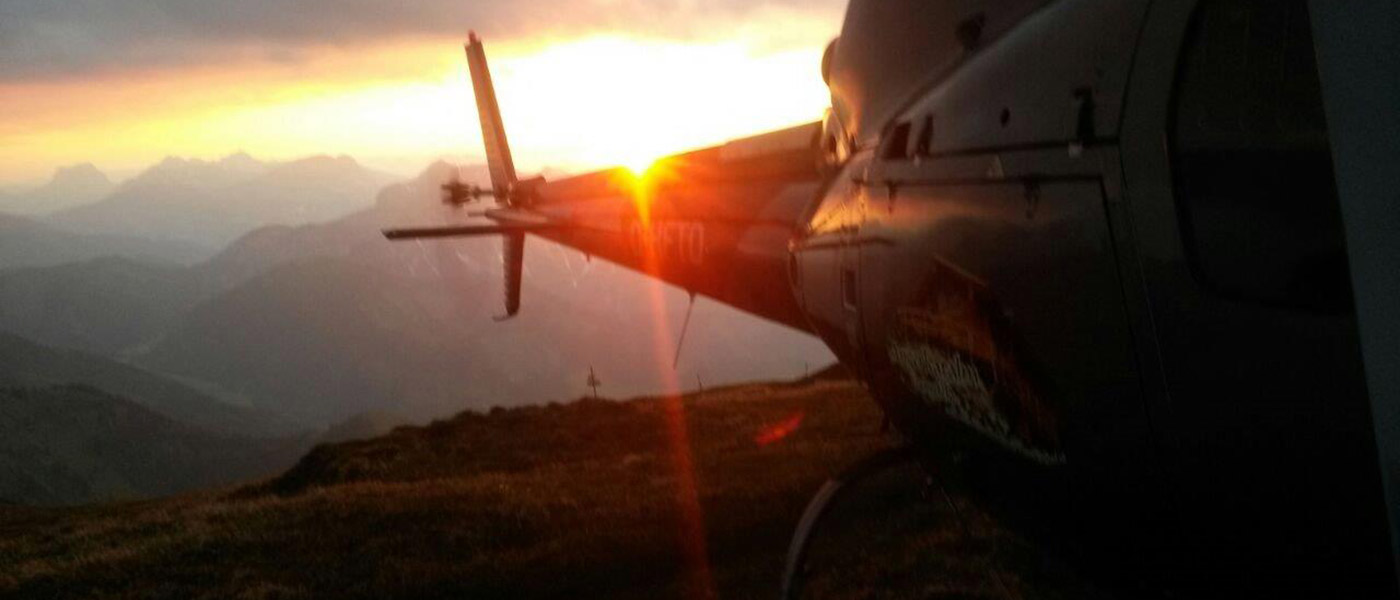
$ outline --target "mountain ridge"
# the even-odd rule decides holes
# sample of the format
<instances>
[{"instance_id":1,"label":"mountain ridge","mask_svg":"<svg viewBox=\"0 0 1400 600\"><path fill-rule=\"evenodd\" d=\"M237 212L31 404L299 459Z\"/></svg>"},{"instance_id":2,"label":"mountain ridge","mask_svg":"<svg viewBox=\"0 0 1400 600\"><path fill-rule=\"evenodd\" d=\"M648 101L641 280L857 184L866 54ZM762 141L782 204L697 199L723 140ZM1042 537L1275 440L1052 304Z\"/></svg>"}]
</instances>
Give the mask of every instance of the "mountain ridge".
<instances>
[{"instance_id":1,"label":"mountain ridge","mask_svg":"<svg viewBox=\"0 0 1400 600\"><path fill-rule=\"evenodd\" d=\"M303 224L334 219L369 205L379 188L399 178L365 168L349 156L313 156L280 163L261 162L241 152L217 161L169 157L119 185L109 194L94 202L54 212L44 219L52 225L80 233L113 234L153 238L168 238L219 248L259 226L270 224Z\"/></svg>"},{"instance_id":2,"label":"mountain ridge","mask_svg":"<svg viewBox=\"0 0 1400 600\"><path fill-rule=\"evenodd\" d=\"M96 201L113 189L115 185L109 177L90 162L57 167L49 180L36 187L0 193L0 212L37 216Z\"/></svg>"}]
</instances>

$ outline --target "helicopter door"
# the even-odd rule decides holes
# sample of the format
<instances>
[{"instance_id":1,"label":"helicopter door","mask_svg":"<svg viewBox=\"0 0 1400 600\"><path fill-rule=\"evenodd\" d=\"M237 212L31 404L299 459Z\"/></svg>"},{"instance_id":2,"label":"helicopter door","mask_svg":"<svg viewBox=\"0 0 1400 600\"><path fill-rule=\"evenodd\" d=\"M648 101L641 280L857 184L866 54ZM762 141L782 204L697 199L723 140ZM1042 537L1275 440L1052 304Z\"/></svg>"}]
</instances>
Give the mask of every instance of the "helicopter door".
<instances>
[{"instance_id":1,"label":"helicopter door","mask_svg":"<svg viewBox=\"0 0 1400 600\"><path fill-rule=\"evenodd\" d=\"M1388 556L1385 520L1350 286L1347 257L1306 3L1301 0L1204 0L1193 13L1185 3L1156 11L1146 31L1175 33L1146 37L1138 54L1124 122L1122 161L1156 345L1163 392L1154 395L1154 427L1160 429L1182 506L1203 523L1200 530L1220 533L1205 542L1222 562L1241 552L1259 552L1259 563L1320 582L1318 556L1336 559L1337 572L1374 574L1386 566L1375 562Z\"/></svg>"},{"instance_id":2,"label":"helicopter door","mask_svg":"<svg viewBox=\"0 0 1400 600\"><path fill-rule=\"evenodd\" d=\"M809 222L806 233L793 247L793 259L796 263L795 284L800 293L804 310L817 333L845 364L860 368L860 284L858 235L863 221L864 191L861 184L870 156L869 152L853 156L841 174L836 176Z\"/></svg>"},{"instance_id":3,"label":"helicopter door","mask_svg":"<svg viewBox=\"0 0 1400 600\"><path fill-rule=\"evenodd\" d=\"M1137 440L1145 435L1136 369L1131 358L1131 345L1101 184L1088 174L1030 184L1013 180L973 184L922 177L912 164L908 169L884 171L892 178L902 177L893 200L872 199L861 254L868 307L863 329L872 349L869 361L874 374L888 373L914 392L916 402L964 421L1009 450L1045 464L1103 459L1133 464L1123 470L1141 471ZM1036 164L1029 154L1024 164Z\"/></svg>"}]
</instances>

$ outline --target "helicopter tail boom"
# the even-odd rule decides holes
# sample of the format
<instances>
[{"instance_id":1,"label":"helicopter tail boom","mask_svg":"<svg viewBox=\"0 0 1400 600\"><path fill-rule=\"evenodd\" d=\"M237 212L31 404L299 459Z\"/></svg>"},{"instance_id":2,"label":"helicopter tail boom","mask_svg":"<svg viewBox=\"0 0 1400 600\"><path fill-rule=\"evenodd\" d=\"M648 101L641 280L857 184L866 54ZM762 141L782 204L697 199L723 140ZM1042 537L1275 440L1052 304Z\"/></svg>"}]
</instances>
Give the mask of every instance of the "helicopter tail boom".
<instances>
[{"instance_id":1,"label":"helicopter tail boom","mask_svg":"<svg viewBox=\"0 0 1400 600\"><path fill-rule=\"evenodd\" d=\"M612 262L777 323L808 332L789 283L788 245L820 186L818 134L820 123L809 123L661 158L642 174L618 167L547 182L543 178L517 179L481 40L473 33L466 47L491 180L490 191L499 207L482 212L493 224L386 230L389 239L440 238L462 236L502 235L507 317L515 315L520 306L525 234L532 234ZM456 182L443 188L456 206L488 193L487 189Z\"/></svg>"}]
</instances>

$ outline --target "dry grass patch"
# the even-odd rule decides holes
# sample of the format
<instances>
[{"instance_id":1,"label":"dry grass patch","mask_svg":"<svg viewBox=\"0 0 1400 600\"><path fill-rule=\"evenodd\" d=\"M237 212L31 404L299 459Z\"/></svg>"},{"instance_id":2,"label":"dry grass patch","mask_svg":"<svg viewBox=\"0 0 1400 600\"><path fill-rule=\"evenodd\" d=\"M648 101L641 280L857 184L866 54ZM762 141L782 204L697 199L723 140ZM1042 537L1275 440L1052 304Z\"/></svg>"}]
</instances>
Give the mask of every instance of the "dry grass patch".
<instances>
[{"instance_id":1,"label":"dry grass patch","mask_svg":"<svg viewBox=\"0 0 1400 600\"><path fill-rule=\"evenodd\" d=\"M724 598L773 598L788 539L806 501L826 477L887 442L878 433L880 418L863 390L854 382L840 380L725 388L697 397L620 402L585 400L569 404L466 414L421 428L401 428L381 438L318 447L286 474L258 485L137 503L62 509L0 508L0 594L16 597L73 598L340 598L695 597L707 588ZM916 472L878 484L830 539L839 550L830 571L816 580L835 597L1003 597L1002 586L1017 597L1042 597L1047 586L1086 591L1063 572L1017 558L1035 552L961 499L967 532L944 503L917 500ZM684 415L712 582L699 585L682 549L684 511L677 508L684 483L676 471L667 419L677 401ZM990 572L1006 571L999 587ZM775 427L791 433L771 439Z\"/></svg>"}]
</instances>

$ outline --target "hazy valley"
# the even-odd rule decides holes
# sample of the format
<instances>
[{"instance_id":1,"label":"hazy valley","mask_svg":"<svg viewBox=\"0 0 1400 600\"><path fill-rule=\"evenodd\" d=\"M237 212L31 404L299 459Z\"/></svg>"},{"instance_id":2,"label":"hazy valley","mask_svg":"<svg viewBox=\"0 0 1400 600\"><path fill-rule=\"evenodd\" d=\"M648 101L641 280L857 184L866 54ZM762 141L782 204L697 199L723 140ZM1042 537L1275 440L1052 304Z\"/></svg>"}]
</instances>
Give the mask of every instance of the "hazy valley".
<instances>
[{"instance_id":1,"label":"hazy valley","mask_svg":"<svg viewBox=\"0 0 1400 600\"><path fill-rule=\"evenodd\" d=\"M649 282L632 272L535 239L527 245L525 305L519 318L497 324L501 295L499 245L493 240L395 244L381 238L381 227L451 223L467 218L438 202L438 185L458 173L443 162L397 184L347 158L318 157L273 165L238 154L213 163L171 158L77 206L0 218L0 295L0 383L14 412L0 429L37 421L59 426L58 414L32 410L36 398L64 398L97 412L148 410L153 420L202 435L233 436L266 457L261 469L227 469L209 461L216 482L269 474L289 464L286 448L306 449L315 439L374 435L402 422L421 423L471 409L555 401L580 396L591 367L608 395L627 396L750 380L800 376L833 360L818 341L702 299L697 302L678 365L669 364L674 348L656 348L658 329L679 332L688 300L682 290L668 290L659 311L650 304ZM166 493L160 486L93 486L90 493L0 493L9 502L65 502ZM162 443L160 435L142 436L138 425L102 429L111 419L61 424L75 436L116 436L138 446ZM97 473L70 450L43 459L58 468ZM22 443L9 449L19 460L48 450ZM482 176L483 168L467 168L460 175L468 181ZM184 476L176 490L204 481ZM61 171L47 190L69 176Z\"/></svg>"}]
</instances>

